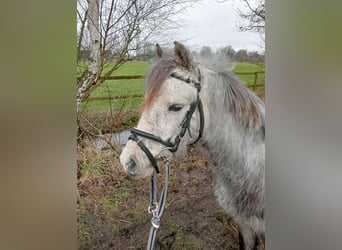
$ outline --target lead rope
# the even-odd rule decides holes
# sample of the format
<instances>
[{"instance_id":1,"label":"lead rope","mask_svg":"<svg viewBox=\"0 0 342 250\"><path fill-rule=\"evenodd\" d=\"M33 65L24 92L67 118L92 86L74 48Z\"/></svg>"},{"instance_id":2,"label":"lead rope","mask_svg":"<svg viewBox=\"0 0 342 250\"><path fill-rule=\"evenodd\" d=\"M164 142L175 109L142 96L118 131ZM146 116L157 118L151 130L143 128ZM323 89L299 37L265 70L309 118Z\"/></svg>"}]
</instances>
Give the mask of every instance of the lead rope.
<instances>
[{"instance_id":1,"label":"lead rope","mask_svg":"<svg viewBox=\"0 0 342 250\"><path fill-rule=\"evenodd\" d=\"M169 164L168 160L164 160L165 168L165 177L164 186L162 190L159 202L156 201L157 197L157 189L156 176L155 171L151 177L150 188L151 188L150 193L150 204L148 208L148 212L153 215L152 216L151 223L152 225L150 231L147 245L147 249L149 250L153 250L157 231L160 225L160 219L163 213L165 206L166 199L167 195L169 178L170 174Z\"/></svg>"}]
</instances>

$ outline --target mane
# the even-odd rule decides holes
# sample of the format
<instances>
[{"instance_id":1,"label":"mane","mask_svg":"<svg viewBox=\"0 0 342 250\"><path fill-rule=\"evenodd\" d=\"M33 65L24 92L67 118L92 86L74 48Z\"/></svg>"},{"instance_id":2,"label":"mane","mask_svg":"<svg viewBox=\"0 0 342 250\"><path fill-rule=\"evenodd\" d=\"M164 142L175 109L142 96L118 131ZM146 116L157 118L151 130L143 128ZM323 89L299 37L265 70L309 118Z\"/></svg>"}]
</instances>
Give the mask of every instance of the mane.
<instances>
[{"instance_id":1,"label":"mane","mask_svg":"<svg viewBox=\"0 0 342 250\"><path fill-rule=\"evenodd\" d=\"M261 110L264 106L260 99L256 95L255 93L250 90L245 86L237 79L235 75L228 71L218 73L218 77L223 79L223 81L227 83L224 89L224 98L225 104L229 111L234 115L235 119L243 124L247 127L257 129L264 125L264 119L263 114Z\"/></svg>"},{"instance_id":2,"label":"mane","mask_svg":"<svg viewBox=\"0 0 342 250\"><path fill-rule=\"evenodd\" d=\"M219 106L227 108L236 120L247 127L257 129L264 125L264 113L263 108L264 104L262 102L256 95L256 94L243 85L239 79L228 69L226 61L219 58L212 57L208 59L199 57L197 59L202 68L206 69L209 71L207 76L203 76L207 79L208 84L215 84L219 85L208 89L213 91L212 94L218 89L222 90L223 96L215 99L222 101Z\"/></svg>"}]
</instances>

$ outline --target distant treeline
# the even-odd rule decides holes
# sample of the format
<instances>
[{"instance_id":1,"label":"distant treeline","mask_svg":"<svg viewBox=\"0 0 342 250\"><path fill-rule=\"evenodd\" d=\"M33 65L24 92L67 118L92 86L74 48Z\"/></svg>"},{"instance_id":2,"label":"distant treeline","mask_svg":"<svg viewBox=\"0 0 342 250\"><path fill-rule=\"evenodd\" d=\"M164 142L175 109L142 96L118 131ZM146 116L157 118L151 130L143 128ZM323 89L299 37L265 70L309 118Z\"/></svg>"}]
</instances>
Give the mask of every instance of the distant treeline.
<instances>
[{"instance_id":1,"label":"distant treeline","mask_svg":"<svg viewBox=\"0 0 342 250\"><path fill-rule=\"evenodd\" d=\"M200 56L204 58L211 57L217 57L229 61L241 62L258 63L265 63L265 58L264 53L260 53L257 51L249 51L245 49L235 50L230 46L223 47L213 51L211 47L207 46L203 46L199 51L193 50L192 53L196 56ZM132 55L127 55L126 60L129 61L145 61L150 59L154 57L155 46L151 44L147 46L140 49L135 50L135 53L131 54ZM90 57L90 50L86 49L79 51L78 56L78 61L88 61ZM115 53L114 51L106 50L103 55L106 62L116 60L116 58L119 53Z\"/></svg>"},{"instance_id":2,"label":"distant treeline","mask_svg":"<svg viewBox=\"0 0 342 250\"><path fill-rule=\"evenodd\" d=\"M217 57L222 59L226 59L230 61L241 62L259 63L263 63L265 62L265 58L264 53L261 54L257 51L249 51L245 49L241 49L237 51L236 51L231 47L233 46L228 46L220 48L215 51L212 50L211 47L207 46L203 46L199 51L193 51L191 52L195 55L199 55L204 58L209 57Z\"/></svg>"}]
</instances>

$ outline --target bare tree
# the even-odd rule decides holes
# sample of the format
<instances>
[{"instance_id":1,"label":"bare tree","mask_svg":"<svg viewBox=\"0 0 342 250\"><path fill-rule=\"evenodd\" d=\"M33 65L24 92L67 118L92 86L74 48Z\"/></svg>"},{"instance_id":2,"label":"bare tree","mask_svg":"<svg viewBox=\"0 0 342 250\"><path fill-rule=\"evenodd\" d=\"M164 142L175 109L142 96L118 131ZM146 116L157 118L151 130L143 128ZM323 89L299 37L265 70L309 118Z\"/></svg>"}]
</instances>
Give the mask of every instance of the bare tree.
<instances>
[{"instance_id":1,"label":"bare tree","mask_svg":"<svg viewBox=\"0 0 342 250\"><path fill-rule=\"evenodd\" d=\"M200 56L204 58L209 58L213 57L213 52L211 48L212 47L207 46L203 46L200 51Z\"/></svg>"},{"instance_id":2,"label":"bare tree","mask_svg":"<svg viewBox=\"0 0 342 250\"><path fill-rule=\"evenodd\" d=\"M266 20L265 11L265 0L238 0L239 1L244 4L245 8L244 10L237 8L238 13L241 19L238 23L237 25L240 31L245 31L264 32L265 30L265 18ZM218 0L218 2L226 2L231 1L233 2L238 1L237 0Z\"/></svg>"},{"instance_id":3,"label":"bare tree","mask_svg":"<svg viewBox=\"0 0 342 250\"><path fill-rule=\"evenodd\" d=\"M224 59L229 61L233 60L236 52L235 51L232 47L232 46L228 45L230 46L223 47L218 49L217 52L216 52L219 58Z\"/></svg>"},{"instance_id":4,"label":"bare tree","mask_svg":"<svg viewBox=\"0 0 342 250\"><path fill-rule=\"evenodd\" d=\"M239 62L246 62L248 59L248 51L244 49L240 49L240 50L236 52L235 56L235 60Z\"/></svg>"},{"instance_id":5,"label":"bare tree","mask_svg":"<svg viewBox=\"0 0 342 250\"><path fill-rule=\"evenodd\" d=\"M78 22L78 52L84 47L90 47L90 53L89 64L78 71L82 73L77 82L77 113L80 112L81 102L87 97L117 69L132 56L133 52L143 48L148 40L166 30L174 29L180 24L172 18L174 17L196 0L86 0L78 0L77 10ZM105 56L107 51L110 51L113 56L110 63L106 63ZM102 70L106 67L106 73ZM88 32L86 32L86 22Z\"/></svg>"},{"instance_id":6,"label":"bare tree","mask_svg":"<svg viewBox=\"0 0 342 250\"><path fill-rule=\"evenodd\" d=\"M256 64L263 63L264 63L264 56L258 53L257 51L252 51L254 52L248 52L248 58L249 62L254 63L258 63Z\"/></svg>"},{"instance_id":7,"label":"bare tree","mask_svg":"<svg viewBox=\"0 0 342 250\"><path fill-rule=\"evenodd\" d=\"M82 100L83 100L84 96L91 87L93 85L97 82L99 78L100 68L100 56L101 50L100 41L101 37L99 27L99 0L88 0L88 8L85 15L82 21L82 28L81 26L82 36L81 34L78 43L79 45L78 50L81 46L81 42L83 37L83 33L86 20L88 18L88 28L90 36L90 61L88 66L86 70L83 74L81 79L78 83L77 94L77 113L79 112L79 108ZM77 53L79 54L79 49Z\"/></svg>"},{"instance_id":8,"label":"bare tree","mask_svg":"<svg viewBox=\"0 0 342 250\"><path fill-rule=\"evenodd\" d=\"M235 1L239 1L244 4L245 9L237 8L237 11L240 17L240 19L236 24L239 30L242 31L250 31L259 33L262 40L265 44L265 23L266 19L265 4L265 0L218 0L221 2Z\"/></svg>"},{"instance_id":9,"label":"bare tree","mask_svg":"<svg viewBox=\"0 0 342 250\"><path fill-rule=\"evenodd\" d=\"M238 27L241 31L249 31L260 32L264 33L265 29L265 0L239 0L243 2L246 7L247 7L245 11L238 9L239 16L241 17L241 22L239 22Z\"/></svg>"}]
</instances>

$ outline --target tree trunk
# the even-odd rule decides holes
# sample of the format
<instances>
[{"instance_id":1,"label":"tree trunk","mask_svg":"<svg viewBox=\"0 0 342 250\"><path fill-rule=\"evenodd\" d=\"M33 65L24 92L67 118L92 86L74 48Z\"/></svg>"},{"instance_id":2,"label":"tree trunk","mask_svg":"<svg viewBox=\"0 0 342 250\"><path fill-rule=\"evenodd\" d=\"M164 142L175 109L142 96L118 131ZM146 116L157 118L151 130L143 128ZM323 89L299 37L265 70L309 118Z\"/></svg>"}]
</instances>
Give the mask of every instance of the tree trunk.
<instances>
[{"instance_id":1,"label":"tree trunk","mask_svg":"<svg viewBox=\"0 0 342 250\"><path fill-rule=\"evenodd\" d=\"M101 41L99 19L99 0L87 0L88 4L88 11L87 15L88 23L88 28L90 35L90 61L86 72L81 79L78 84L77 91L77 113L79 113L80 105L82 101L85 97L88 91L92 85L95 85L99 77L100 65L100 51L101 47L100 42Z\"/></svg>"}]
</instances>

